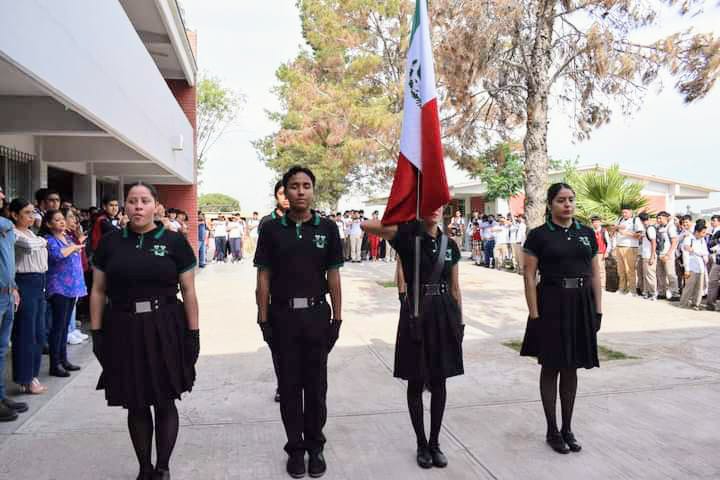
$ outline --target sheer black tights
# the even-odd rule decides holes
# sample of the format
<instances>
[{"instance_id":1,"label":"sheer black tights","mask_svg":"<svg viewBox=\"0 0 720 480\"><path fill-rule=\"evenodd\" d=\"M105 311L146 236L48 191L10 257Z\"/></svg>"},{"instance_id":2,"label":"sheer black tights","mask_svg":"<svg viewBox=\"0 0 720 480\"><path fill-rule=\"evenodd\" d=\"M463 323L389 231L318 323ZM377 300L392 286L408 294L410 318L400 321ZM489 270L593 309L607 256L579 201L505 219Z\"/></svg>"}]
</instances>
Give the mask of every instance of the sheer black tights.
<instances>
[{"instance_id":1,"label":"sheer black tights","mask_svg":"<svg viewBox=\"0 0 720 480\"><path fill-rule=\"evenodd\" d=\"M445 378L431 381L429 387L431 394L431 424L429 442L426 436L424 426L424 415L422 394L425 386L425 382L421 380L410 380L408 383L407 396L408 407L413 427L417 438L418 447L439 446L439 436L446 403L446 385Z\"/></svg>"},{"instance_id":2,"label":"sheer black tights","mask_svg":"<svg viewBox=\"0 0 720 480\"><path fill-rule=\"evenodd\" d=\"M574 406L577 389L577 369L555 369L542 367L540 377L540 392L547 423L547 434L558 433L557 421L556 417L558 384L558 376L560 380L559 388L561 403L562 425L562 430L568 432L572 431L571 426Z\"/></svg>"},{"instance_id":3,"label":"sheer black tights","mask_svg":"<svg viewBox=\"0 0 720 480\"><path fill-rule=\"evenodd\" d=\"M156 437L157 469L169 470L169 461L176 442L179 428L179 418L176 404L172 401L164 405L154 407L155 421L153 426L153 418L149 407L128 410L128 427L132 443L137 457L141 472L149 472L153 469L151 457L152 449L153 428Z\"/></svg>"}]
</instances>

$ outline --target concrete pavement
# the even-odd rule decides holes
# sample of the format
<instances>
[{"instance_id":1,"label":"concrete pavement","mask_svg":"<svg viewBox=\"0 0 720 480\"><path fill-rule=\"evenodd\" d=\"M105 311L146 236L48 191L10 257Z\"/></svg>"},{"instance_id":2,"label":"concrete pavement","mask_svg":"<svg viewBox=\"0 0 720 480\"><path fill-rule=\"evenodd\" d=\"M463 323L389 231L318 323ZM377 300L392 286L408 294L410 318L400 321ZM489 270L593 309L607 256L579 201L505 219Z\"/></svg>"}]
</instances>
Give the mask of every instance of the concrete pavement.
<instances>
[{"instance_id":1,"label":"concrete pavement","mask_svg":"<svg viewBox=\"0 0 720 480\"><path fill-rule=\"evenodd\" d=\"M719 432L720 396L720 313L683 311L664 302L654 303L613 294L607 295L601 343L639 359L605 362L600 369L581 371L574 429L585 450L565 457L553 453L544 443L544 421L537 388L538 365L501 344L522 337L526 314L519 275L490 271L463 261L461 271L467 327L465 345L466 375L448 381L448 407L440 442L451 463L446 470L420 471L414 460L414 436L406 410L404 383L392 378L393 347L398 310L397 293L376 283L392 279L393 267L387 264L348 265L343 271L344 301L344 329L329 362L327 445L328 479L550 479L582 477L588 479L655 479L720 478ZM277 405L272 400L275 384L270 357L255 324L254 269L247 263L239 265L211 265L197 277L201 306L202 349L196 387L179 405L182 427L171 467L174 479L284 479L284 434ZM71 350L75 359L85 359L85 368L70 380L53 381L51 396L31 398L32 410L23 416L24 422L0 426L0 479L132 479L137 474L134 456L125 427L124 411L105 407L102 393L93 390L100 370L85 347Z\"/></svg>"}]
</instances>

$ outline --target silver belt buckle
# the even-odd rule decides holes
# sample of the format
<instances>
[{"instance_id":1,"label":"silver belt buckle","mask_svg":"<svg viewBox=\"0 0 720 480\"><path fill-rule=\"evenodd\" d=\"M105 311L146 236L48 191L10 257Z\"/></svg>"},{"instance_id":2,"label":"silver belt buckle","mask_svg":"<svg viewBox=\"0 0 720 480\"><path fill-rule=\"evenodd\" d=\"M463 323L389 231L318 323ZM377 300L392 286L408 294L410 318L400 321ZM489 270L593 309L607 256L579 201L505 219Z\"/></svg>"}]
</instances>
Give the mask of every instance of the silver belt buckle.
<instances>
[{"instance_id":1,"label":"silver belt buckle","mask_svg":"<svg viewBox=\"0 0 720 480\"><path fill-rule=\"evenodd\" d=\"M151 301L144 301L142 302L136 302L135 305L135 313L138 314L153 312L152 311Z\"/></svg>"},{"instance_id":2,"label":"silver belt buckle","mask_svg":"<svg viewBox=\"0 0 720 480\"><path fill-rule=\"evenodd\" d=\"M293 298L292 301L292 305L293 309L305 309L309 308L309 303L307 298Z\"/></svg>"}]
</instances>

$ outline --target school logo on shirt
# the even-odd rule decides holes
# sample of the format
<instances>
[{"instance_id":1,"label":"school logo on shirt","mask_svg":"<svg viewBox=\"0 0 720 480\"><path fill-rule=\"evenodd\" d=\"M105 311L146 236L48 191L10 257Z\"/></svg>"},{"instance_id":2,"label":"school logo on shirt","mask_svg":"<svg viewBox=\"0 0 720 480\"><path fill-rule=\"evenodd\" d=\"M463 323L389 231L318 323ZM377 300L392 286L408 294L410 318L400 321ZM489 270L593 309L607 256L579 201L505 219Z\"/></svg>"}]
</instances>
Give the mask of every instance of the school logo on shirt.
<instances>
[{"instance_id":1,"label":"school logo on shirt","mask_svg":"<svg viewBox=\"0 0 720 480\"><path fill-rule=\"evenodd\" d=\"M590 239L586 236L579 236L578 239L579 242L588 248L592 248L591 247Z\"/></svg>"},{"instance_id":2,"label":"school logo on shirt","mask_svg":"<svg viewBox=\"0 0 720 480\"><path fill-rule=\"evenodd\" d=\"M152 251L153 254L157 256L162 257L166 256L167 252L167 246L165 245L154 245Z\"/></svg>"},{"instance_id":3,"label":"school logo on shirt","mask_svg":"<svg viewBox=\"0 0 720 480\"><path fill-rule=\"evenodd\" d=\"M314 237L314 241L317 248L322 249L324 249L326 244L326 235L318 234L317 233Z\"/></svg>"},{"instance_id":4,"label":"school logo on shirt","mask_svg":"<svg viewBox=\"0 0 720 480\"><path fill-rule=\"evenodd\" d=\"M445 261L452 261L452 251L449 249L448 248L445 252Z\"/></svg>"}]
</instances>

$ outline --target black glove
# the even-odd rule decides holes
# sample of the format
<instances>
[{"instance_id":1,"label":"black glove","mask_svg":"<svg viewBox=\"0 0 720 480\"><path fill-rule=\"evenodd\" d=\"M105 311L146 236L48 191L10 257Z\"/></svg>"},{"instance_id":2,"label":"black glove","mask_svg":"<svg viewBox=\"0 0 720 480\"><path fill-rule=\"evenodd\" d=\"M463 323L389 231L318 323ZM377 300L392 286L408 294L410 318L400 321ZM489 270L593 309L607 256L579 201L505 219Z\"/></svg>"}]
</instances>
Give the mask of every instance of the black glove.
<instances>
[{"instance_id":1,"label":"black glove","mask_svg":"<svg viewBox=\"0 0 720 480\"><path fill-rule=\"evenodd\" d=\"M601 313L596 313L595 326L595 331L598 332L600 331L601 327L602 320L603 314Z\"/></svg>"},{"instance_id":2,"label":"black glove","mask_svg":"<svg viewBox=\"0 0 720 480\"><path fill-rule=\"evenodd\" d=\"M186 330L184 340L184 344L185 352L192 365L195 365L198 359L200 351L200 341L199 330Z\"/></svg>"},{"instance_id":3,"label":"black glove","mask_svg":"<svg viewBox=\"0 0 720 480\"><path fill-rule=\"evenodd\" d=\"M342 322L341 320L333 319L330 322L328 337L328 353L332 350L335 344L339 337L339 333Z\"/></svg>"},{"instance_id":4,"label":"black glove","mask_svg":"<svg viewBox=\"0 0 720 480\"><path fill-rule=\"evenodd\" d=\"M272 348L272 328L269 321L263 321L265 322L258 321L258 325L262 332L263 340L267 343L270 348Z\"/></svg>"},{"instance_id":5,"label":"black glove","mask_svg":"<svg viewBox=\"0 0 720 480\"><path fill-rule=\"evenodd\" d=\"M93 353L103 368L104 368L104 353L103 342L104 338L102 329L96 330L91 330L92 342L93 343L92 348Z\"/></svg>"}]
</instances>

